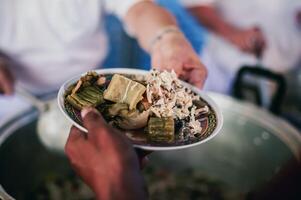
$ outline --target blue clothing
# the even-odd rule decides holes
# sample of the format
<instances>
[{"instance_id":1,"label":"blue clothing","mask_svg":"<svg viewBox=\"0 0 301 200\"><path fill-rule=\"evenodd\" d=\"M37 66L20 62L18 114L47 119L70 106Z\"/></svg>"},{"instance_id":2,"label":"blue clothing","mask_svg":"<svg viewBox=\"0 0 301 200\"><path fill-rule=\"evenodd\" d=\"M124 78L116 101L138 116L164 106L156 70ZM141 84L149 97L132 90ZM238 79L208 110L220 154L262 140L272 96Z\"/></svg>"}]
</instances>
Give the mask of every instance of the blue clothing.
<instances>
[{"instance_id":1,"label":"blue clothing","mask_svg":"<svg viewBox=\"0 0 301 200\"><path fill-rule=\"evenodd\" d=\"M140 48L136 41L136 40L130 38L125 34L119 21L115 18L109 15L106 20L106 26L108 33L110 41L110 49L108 57L103 65L105 67L132 67L142 69L150 69L150 58L148 54ZM189 13L179 4L177 0L157 0L157 3L171 12L176 18L178 22L179 26L185 35L191 43L196 52L200 53L205 43L207 33Z\"/></svg>"}]
</instances>

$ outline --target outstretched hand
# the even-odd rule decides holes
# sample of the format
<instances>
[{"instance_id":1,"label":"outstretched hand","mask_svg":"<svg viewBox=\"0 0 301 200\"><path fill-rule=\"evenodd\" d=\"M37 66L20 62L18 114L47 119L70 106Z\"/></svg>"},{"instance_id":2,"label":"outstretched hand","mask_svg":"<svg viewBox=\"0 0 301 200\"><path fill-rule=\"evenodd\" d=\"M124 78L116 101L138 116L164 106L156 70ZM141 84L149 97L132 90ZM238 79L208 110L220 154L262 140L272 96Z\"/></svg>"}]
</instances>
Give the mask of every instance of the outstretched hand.
<instances>
[{"instance_id":1,"label":"outstretched hand","mask_svg":"<svg viewBox=\"0 0 301 200\"><path fill-rule=\"evenodd\" d=\"M253 27L253 28L242 30L235 29L227 34L225 36L229 41L242 51L245 52L253 54L257 56L261 56L262 52L263 52L266 46L266 40L263 33L262 32L259 28Z\"/></svg>"},{"instance_id":2,"label":"outstretched hand","mask_svg":"<svg viewBox=\"0 0 301 200\"><path fill-rule=\"evenodd\" d=\"M167 34L153 46L152 51L151 49L152 66L161 70L165 70L169 71L174 70L179 77L181 79L188 82L193 85L197 87L202 88L207 77L207 70L205 66L201 62L199 56L195 52L192 47L183 34L175 32L177 33L171 33Z\"/></svg>"},{"instance_id":3,"label":"outstretched hand","mask_svg":"<svg viewBox=\"0 0 301 200\"><path fill-rule=\"evenodd\" d=\"M74 127L71 128L70 134L65 147L65 151L69 159L72 166L76 172L92 189L95 193L98 199L146 199L147 197L144 180L140 171L140 167L137 155L135 151L127 137L106 123L98 111L92 108L85 108L82 112L83 123L89 133L85 133Z\"/></svg>"}]
</instances>

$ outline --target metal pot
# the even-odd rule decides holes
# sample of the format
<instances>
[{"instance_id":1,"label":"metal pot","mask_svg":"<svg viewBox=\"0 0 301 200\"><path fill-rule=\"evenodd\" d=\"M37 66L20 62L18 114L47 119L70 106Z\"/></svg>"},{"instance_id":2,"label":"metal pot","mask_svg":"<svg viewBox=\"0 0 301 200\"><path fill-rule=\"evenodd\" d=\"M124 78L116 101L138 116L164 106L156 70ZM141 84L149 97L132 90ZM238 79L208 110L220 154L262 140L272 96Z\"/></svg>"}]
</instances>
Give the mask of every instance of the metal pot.
<instances>
[{"instance_id":1,"label":"metal pot","mask_svg":"<svg viewBox=\"0 0 301 200\"><path fill-rule=\"evenodd\" d=\"M178 151L156 152L150 155L150 163L144 171L148 185L151 199L240 199L301 199L301 192L296 189L301 180L300 172L301 148L301 140L300 133L286 122L252 105L237 101L229 97L215 94L210 95L222 109L225 121L222 133L211 141L193 148ZM85 190L72 171L65 156L49 150L42 145L36 133L37 113L33 110L29 110L16 117L0 129L0 183L6 190L10 194L17 199L73 199L57 189L69 186L69 189L63 190L77 195L77 199L84 199L91 198L91 192ZM71 180L72 184L66 183L66 180ZM50 191L54 186L56 191Z\"/></svg>"}]
</instances>

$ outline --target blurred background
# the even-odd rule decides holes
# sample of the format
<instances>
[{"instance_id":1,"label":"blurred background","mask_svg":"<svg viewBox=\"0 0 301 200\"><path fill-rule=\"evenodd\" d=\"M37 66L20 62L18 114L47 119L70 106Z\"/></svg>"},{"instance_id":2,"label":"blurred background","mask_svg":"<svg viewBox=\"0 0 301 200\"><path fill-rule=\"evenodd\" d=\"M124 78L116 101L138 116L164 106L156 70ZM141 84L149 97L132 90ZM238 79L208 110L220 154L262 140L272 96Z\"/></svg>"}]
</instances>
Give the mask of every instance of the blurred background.
<instances>
[{"instance_id":1,"label":"blurred background","mask_svg":"<svg viewBox=\"0 0 301 200\"><path fill-rule=\"evenodd\" d=\"M148 184L151 199L301 199L301 181L300 167L301 157L301 0L241 1L237 0L213 1L195 0L188 4L181 0L157 0L158 4L167 9L177 18L180 27L208 69L209 75L204 90L215 100L222 110L225 122L221 134L208 143L186 150L167 152L156 152L150 155L150 165L143 171ZM39 113L43 112L43 103L50 102L50 106L55 106L56 91L35 96L39 99L34 99L19 91L15 98L0 96L0 183L8 193L17 199L93 199L93 194L74 174L62 152L65 136L59 137L40 133L46 124L59 126L57 130L68 129L65 123L60 123L60 113L52 112L46 120L41 119ZM108 34L109 50L106 58L99 68L125 67L129 68L150 69L150 56L140 48L136 40L128 36L116 15L105 15L105 29ZM249 47L246 41L254 45Z\"/></svg>"}]
</instances>

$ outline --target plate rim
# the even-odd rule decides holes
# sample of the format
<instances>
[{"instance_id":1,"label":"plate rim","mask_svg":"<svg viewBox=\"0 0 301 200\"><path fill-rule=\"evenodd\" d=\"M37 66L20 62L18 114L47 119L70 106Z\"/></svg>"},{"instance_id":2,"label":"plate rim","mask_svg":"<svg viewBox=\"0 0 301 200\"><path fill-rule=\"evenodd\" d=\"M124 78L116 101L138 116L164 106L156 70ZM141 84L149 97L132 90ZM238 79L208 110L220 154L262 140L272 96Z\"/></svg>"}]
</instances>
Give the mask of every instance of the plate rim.
<instances>
[{"instance_id":1,"label":"plate rim","mask_svg":"<svg viewBox=\"0 0 301 200\"><path fill-rule=\"evenodd\" d=\"M199 145L206 142L210 140L219 134L223 124L223 116L221 110L218 106L205 92L194 86L185 82L181 81L184 86L191 88L195 92L202 98L207 101L211 108L215 111L217 124L211 135L204 139L191 144L186 144L178 146L152 146L137 144L133 144L134 147L139 148L144 150L155 151L176 150L188 148ZM82 126L75 121L70 117L66 111L64 103L64 94L67 88L71 85L75 83L79 78L88 72L83 73L75 76L71 78L64 82L60 88L57 96L57 100L58 106L60 110L63 114L71 123L82 131L88 133L87 129ZM104 73L102 74L109 73L133 74L139 74L143 75L149 72L149 70L136 69L128 68L108 68L104 69L98 69L92 70L99 74Z\"/></svg>"}]
</instances>

